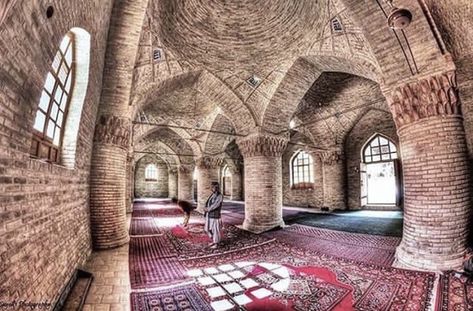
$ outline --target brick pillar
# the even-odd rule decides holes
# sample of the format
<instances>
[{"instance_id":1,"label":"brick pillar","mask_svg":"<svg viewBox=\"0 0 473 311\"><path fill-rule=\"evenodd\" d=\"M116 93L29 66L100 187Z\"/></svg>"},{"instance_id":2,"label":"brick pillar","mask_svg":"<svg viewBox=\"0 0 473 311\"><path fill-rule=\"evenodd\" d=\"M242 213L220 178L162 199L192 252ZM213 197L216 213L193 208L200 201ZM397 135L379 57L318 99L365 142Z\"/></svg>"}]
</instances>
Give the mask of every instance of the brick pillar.
<instances>
[{"instance_id":1,"label":"brick pillar","mask_svg":"<svg viewBox=\"0 0 473 311\"><path fill-rule=\"evenodd\" d=\"M260 133L255 133L238 141L238 144L244 158L245 194L245 219L243 225L244 229L257 233L263 232L279 226L284 226L284 222L282 216L282 154L287 145L288 139L282 137Z\"/></svg>"},{"instance_id":2,"label":"brick pillar","mask_svg":"<svg viewBox=\"0 0 473 311\"><path fill-rule=\"evenodd\" d=\"M126 213L131 213L132 211L132 206L134 195L134 170L133 157L132 153L129 153L127 158L126 169L127 178L126 191L125 205L126 207Z\"/></svg>"},{"instance_id":3,"label":"brick pillar","mask_svg":"<svg viewBox=\"0 0 473 311\"><path fill-rule=\"evenodd\" d=\"M91 228L94 247L98 249L102 249L120 246L129 240L126 219L126 193L127 173L126 169L131 127L129 102L133 78L133 70L139 43L143 22L148 4L148 0L123 0L114 2L108 35L108 40L104 68L104 77L102 87L101 99L95 132L90 181L90 206Z\"/></svg>"},{"instance_id":4,"label":"brick pillar","mask_svg":"<svg viewBox=\"0 0 473 311\"><path fill-rule=\"evenodd\" d=\"M193 185L193 167L186 165L180 165L178 171L178 188L177 186L178 198L180 200L185 200L191 202L193 202L193 195L192 191Z\"/></svg>"},{"instance_id":5,"label":"brick pillar","mask_svg":"<svg viewBox=\"0 0 473 311\"><path fill-rule=\"evenodd\" d=\"M127 229L126 216L127 172L126 166L127 162L130 134L131 123L129 119L123 119L113 116L107 116L101 115L96 126L94 141L94 148L91 169L90 213L93 242L96 249L105 249L119 246L127 242L129 238Z\"/></svg>"},{"instance_id":6,"label":"brick pillar","mask_svg":"<svg viewBox=\"0 0 473 311\"><path fill-rule=\"evenodd\" d=\"M323 206L327 207L331 210L338 209L346 210L346 186L344 154L342 147L337 147L331 150L321 153L320 156L323 166L322 170L323 176Z\"/></svg>"},{"instance_id":7,"label":"brick pillar","mask_svg":"<svg viewBox=\"0 0 473 311\"><path fill-rule=\"evenodd\" d=\"M196 160L197 172L197 194L198 202L197 211L203 213L203 209L208 198L212 192L211 182L219 182L219 169L223 163L223 159L214 157L202 157Z\"/></svg>"},{"instance_id":8,"label":"brick pillar","mask_svg":"<svg viewBox=\"0 0 473 311\"><path fill-rule=\"evenodd\" d=\"M168 179L169 197L171 198L175 197L176 199L178 196L178 172L177 168L173 167L171 167L168 171Z\"/></svg>"},{"instance_id":9,"label":"brick pillar","mask_svg":"<svg viewBox=\"0 0 473 311\"><path fill-rule=\"evenodd\" d=\"M396 252L396 257L399 264L407 267L430 270L442 270L455 269L461 266L466 247L470 205L469 188L469 175L465 136L460 107L455 72L451 71L443 74L429 77L419 81L403 85L386 94L397 127L400 140L404 179L404 228L402 241Z\"/></svg>"},{"instance_id":10,"label":"brick pillar","mask_svg":"<svg viewBox=\"0 0 473 311\"><path fill-rule=\"evenodd\" d=\"M239 169L233 167L232 169L231 167L231 179L231 200L240 201L242 200L242 186L241 173Z\"/></svg>"}]
</instances>

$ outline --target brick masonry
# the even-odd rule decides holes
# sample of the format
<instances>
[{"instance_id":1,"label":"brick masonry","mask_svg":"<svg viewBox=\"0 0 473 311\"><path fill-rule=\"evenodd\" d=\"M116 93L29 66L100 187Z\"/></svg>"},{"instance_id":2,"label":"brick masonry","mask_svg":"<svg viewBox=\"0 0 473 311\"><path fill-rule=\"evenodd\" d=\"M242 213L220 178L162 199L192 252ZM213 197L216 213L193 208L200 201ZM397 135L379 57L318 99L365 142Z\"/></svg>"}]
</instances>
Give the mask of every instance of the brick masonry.
<instances>
[{"instance_id":1,"label":"brick masonry","mask_svg":"<svg viewBox=\"0 0 473 311\"><path fill-rule=\"evenodd\" d=\"M14 3L0 24L0 225L0 301L5 302L25 300L34 303L45 302L53 305L76 268L84 264L92 251L92 242L90 233L89 184L90 165L95 122L100 99L105 52L112 1L56 1L48 3L41 1L3 1L0 5L0 13L4 3ZM45 78L62 38L73 27L81 27L91 34L91 47L89 81L80 120L75 159L71 168L31 158L29 154L34 120ZM53 4L55 12L52 18L46 19L46 9L48 4Z\"/></svg>"},{"instance_id":2,"label":"brick masonry","mask_svg":"<svg viewBox=\"0 0 473 311\"><path fill-rule=\"evenodd\" d=\"M410 113L393 109L394 120L398 123L405 182L406 227L403 242L398 251L398 261L412 267L434 269L457 267L464 249L472 191L467 185L470 173L465 163L466 151L473 160L473 52L473 3L467 0L423 1L398 0L395 4L412 10L415 19L406 32L417 66L404 55L379 6L372 0L302 0L294 5L287 1L264 1L264 10L255 10L255 1L211 7L203 1L150 1L146 0L102 1L54 1L54 16L46 19L47 2L7 0L0 4L0 232L2 240L0 247L0 296L2 300L55 301L75 268L84 263L93 248L113 247L127 242L125 213L130 207L133 170L131 165L132 121L143 110L158 122L237 132L240 136L252 133L256 127L273 134L248 137L239 143L245 160L243 193L247 201L245 227L257 232L282 224L280 207L283 201L300 205L310 202L317 206L337 204L327 190L340 195L341 173L333 174L316 161L316 176L338 176L331 186L318 185L313 194L296 192L287 189L287 157L293 150L285 149L286 138L277 138L293 118L316 123L303 129L316 146L328 148L345 143L346 199L349 208L356 208L359 197L356 172L352 168L357 165L360 146L375 131L396 139L392 120L383 112L384 99L379 97L379 85L387 93L400 84L411 83L456 68L461 114L410 116L406 126L400 118ZM33 123L45 77L62 38L73 27L81 27L91 34L91 58L89 82L80 121L75 156L55 165L29 157ZM192 200L192 175L194 160L210 150L224 156L224 148L233 142L210 140L216 144L206 148L207 135L197 131L160 128L145 137L144 148L182 154L168 157L174 165L181 164L177 179L177 194L180 199ZM320 84L312 98L318 98L322 89L331 94L331 104L314 111L301 104L317 80ZM344 28L343 33L333 32L330 26L331 12L337 12ZM374 111L353 108L367 98ZM267 27L257 12L265 12L275 23ZM154 48L162 48L164 59L157 61L152 58ZM245 81L254 74L262 79L254 88ZM364 77L351 80L330 72L336 71ZM185 33L189 24L193 27L192 39ZM170 192L174 188L170 173L168 181ZM206 24L197 22L212 13ZM194 10L198 4L207 10Z\"/></svg>"},{"instance_id":3,"label":"brick masonry","mask_svg":"<svg viewBox=\"0 0 473 311\"><path fill-rule=\"evenodd\" d=\"M163 160L153 156L146 155L137 162L135 168L135 187L134 189L135 197L140 198L165 198L170 197L170 191L169 185L170 177L168 173L168 166ZM156 165L158 171L157 176L157 180L146 180L145 175L145 171L146 167L151 164Z\"/></svg>"}]
</instances>

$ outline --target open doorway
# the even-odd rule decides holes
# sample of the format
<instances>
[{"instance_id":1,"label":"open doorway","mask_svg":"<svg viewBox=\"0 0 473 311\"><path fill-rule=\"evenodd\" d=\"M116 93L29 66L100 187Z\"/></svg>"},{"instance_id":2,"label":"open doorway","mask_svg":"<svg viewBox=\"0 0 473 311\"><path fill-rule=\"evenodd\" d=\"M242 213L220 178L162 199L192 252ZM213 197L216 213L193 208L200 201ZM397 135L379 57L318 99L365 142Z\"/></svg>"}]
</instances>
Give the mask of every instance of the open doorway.
<instances>
[{"instance_id":1,"label":"open doorway","mask_svg":"<svg viewBox=\"0 0 473 311\"><path fill-rule=\"evenodd\" d=\"M362 151L362 161L360 169L361 185L361 207L400 207L402 198L401 176L400 163L398 158L397 147L390 139L380 134L375 134L366 143Z\"/></svg>"},{"instance_id":2,"label":"open doorway","mask_svg":"<svg viewBox=\"0 0 473 311\"><path fill-rule=\"evenodd\" d=\"M222 182L221 182L223 194L225 197L229 197L231 196L232 188L232 178L231 173L228 166L229 165L225 165L222 170L222 175L221 173L222 178Z\"/></svg>"}]
</instances>

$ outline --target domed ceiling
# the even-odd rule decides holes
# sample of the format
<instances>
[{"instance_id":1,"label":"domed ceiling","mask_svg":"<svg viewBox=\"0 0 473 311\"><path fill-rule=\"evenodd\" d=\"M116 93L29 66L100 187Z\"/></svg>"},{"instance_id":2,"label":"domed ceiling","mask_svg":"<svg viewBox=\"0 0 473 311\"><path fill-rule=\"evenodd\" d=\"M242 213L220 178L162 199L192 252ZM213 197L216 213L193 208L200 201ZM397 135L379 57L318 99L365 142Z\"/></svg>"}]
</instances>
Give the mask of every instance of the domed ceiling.
<instances>
[{"instance_id":1,"label":"domed ceiling","mask_svg":"<svg viewBox=\"0 0 473 311\"><path fill-rule=\"evenodd\" d=\"M255 68L273 66L298 50L308 49L315 36L321 32L324 19L320 15L327 10L322 10L324 1L320 0L300 0L296 1L278 0L163 0L159 4L161 25L160 30L164 45L174 53L196 65L203 65L211 70L236 69L240 70L245 69L251 71Z\"/></svg>"}]
</instances>

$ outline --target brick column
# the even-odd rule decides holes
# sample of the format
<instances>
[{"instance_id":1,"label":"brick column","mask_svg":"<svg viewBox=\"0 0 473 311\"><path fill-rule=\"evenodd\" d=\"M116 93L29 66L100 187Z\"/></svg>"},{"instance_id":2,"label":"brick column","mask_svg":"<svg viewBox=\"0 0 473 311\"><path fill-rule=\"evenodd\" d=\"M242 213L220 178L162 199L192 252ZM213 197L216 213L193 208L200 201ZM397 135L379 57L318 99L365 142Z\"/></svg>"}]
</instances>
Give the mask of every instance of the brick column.
<instances>
[{"instance_id":1,"label":"brick column","mask_svg":"<svg viewBox=\"0 0 473 311\"><path fill-rule=\"evenodd\" d=\"M178 197L179 200L185 200L191 202L193 201L193 196L192 192L193 184L193 167L188 165L180 165L178 171L178 185L177 189Z\"/></svg>"},{"instance_id":2,"label":"brick column","mask_svg":"<svg viewBox=\"0 0 473 311\"><path fill-rule=\"evenodd\" d=\"M130 135L131 122L127 119L123 119L113 116L107 116L101 115L96 126L94 141L94 148L91 166L91 176L90 207L91 227L94 246L97 249L105 249L119 246L127 242L129 238L127 229L126 218L127 168L126 170Z\"/></svg>"},{"instance_id":3,"label":"brick column","mask_svg":"<svg viewBox=\"0 0 473 311\"><path fill-rule=\"evenodd\" d=\"M331 210L338 209L346 210L346 192L345 194L346 186L344 154L342 147L339 146L331 150L321 153L320 156L323 166L322 170L323 176L323 206L327 207Z\"/></svg>"},{"instance_id":4,"label":"brick column","mask_svg":"<svg viewBox=\"0 0 473 311\"><path fill-rule=\"evenodd\" d=\"M466 143L455 72L451 71L401 86L388 93L387 98L397 126L400 140L404 179L404 207L404 228L402 241L396 252L396 257L399 264L407 267L431 270L440 270L455 269L461 266L466 247L470 205L469 188L469 175Z\"/></svg>"},{"instance_id":5,"label":"brick column","mask_svg":"<svg viewBox=\"0 0 473 311\"><path fill-rule=\"evenodd\" d=\"M202 157L196 160L197 172L197 194L198 202L197 211L203 213L203 209L208 198L212 192L211 182L219 182L219 169L223 163L223 159L214 157Z\"/></svg>"},{"instance_id":6,"label":"brick column","mask_svg":"<svg viewBox=\"0 0 473 311\"><path fill-rule=\"evenodd\" d=\"M126 168L128 151L130 146L130 131L131 127L129 102L133 78L133 70L139 43L143 22L148 4L148 0L123 0L114 2L108 35L108 40L104 68L104 75L97 122L95 131L94 144L91 166L90 187L90 213L93 244L96 249L103 249L120 246L129 240L126 219L126 194L127 172Z\"/></svg>"},{"instance_id":7,"label":"brick column","mask_svg":"<svg viewBox=\"0 0 473 311\"><path fill-rule=\"evenodd\" d=\"M242 199L242 187L241 183L242 183L240 170L232 166L231 171L232 178L231 183L231 200L241 201Z\"/></svg>"},{"instance_id":8,"label":"brick column","mask_svg":"<svg viewBox=\"0 0 473 311\"><path fill-rule=\"evenodd\" d=\"M174 167L171 167L168 171L168 179L169 197L171 198L175 197L176 199L178 196L178 169Z\"/></svg>"},{"instance_id":9,"label":"brick column","mask_svg":"<svg viewBox=\"0 0 473 311\"><path fill-rule=\"evenodd\" d=\"M132 153L129 153L127 159L126 168L127 174L126 195L125 202L126 210L127 214L132 212L132 206L134 195L134 168L133 157Z\"/></svg>"},{"instance_id":10,"label":"brick column","mask_svg":"<svg viewBox=\"0 0 473 311\"><path fill-rule=\"evenodd\" d=\"M284 222L282 216L282 154L287 145L288 139L282 137L260 133L256 133L237 141L244 158L245 194L245 219L243 225L244 229L257 233L263 232L279 226L284 226Z\"/></svg>"}]
</instances>

